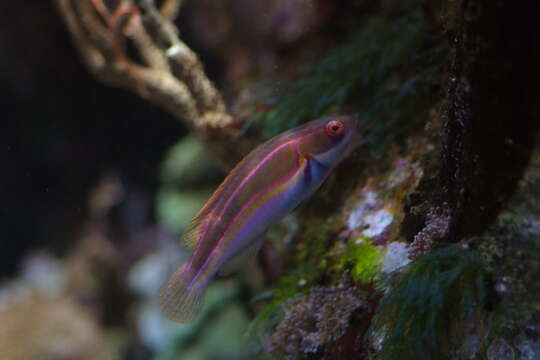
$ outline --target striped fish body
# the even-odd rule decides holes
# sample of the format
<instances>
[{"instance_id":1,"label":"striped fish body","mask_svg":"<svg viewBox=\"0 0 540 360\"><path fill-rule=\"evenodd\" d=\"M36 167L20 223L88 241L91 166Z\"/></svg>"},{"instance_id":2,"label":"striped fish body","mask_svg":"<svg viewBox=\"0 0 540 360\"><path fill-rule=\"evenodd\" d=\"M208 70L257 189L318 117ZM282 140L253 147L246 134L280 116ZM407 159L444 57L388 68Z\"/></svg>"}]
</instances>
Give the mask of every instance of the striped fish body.
<instances>
[{"instance_id":1,"label":"striped fish body","mask_svg":"<svg viewBox=\"0 0 540 360\"><path fill-rule=\"evenodd\" d=\"M199 308L202 295L211 280L223 265L250 247L257 246L267 229L285 216L316 191L348 150L356 132L356 117L332 117L313 121L279 135L258 147L249 154L234 168L191 222L183 237L184 244L194 249L192 256L186 264L175 272L161 290L161 309L172 320L183 322L192 320Z\"/></svg>"}]
</instances>

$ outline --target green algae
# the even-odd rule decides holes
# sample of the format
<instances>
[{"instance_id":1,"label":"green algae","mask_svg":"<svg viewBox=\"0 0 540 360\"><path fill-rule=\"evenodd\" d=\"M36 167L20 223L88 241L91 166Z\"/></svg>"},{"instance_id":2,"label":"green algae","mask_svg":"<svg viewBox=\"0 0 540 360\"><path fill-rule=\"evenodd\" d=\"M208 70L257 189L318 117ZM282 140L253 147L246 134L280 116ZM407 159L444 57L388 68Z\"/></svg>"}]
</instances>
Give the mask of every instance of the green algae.
<instances>
[{"instance_id":1,"label":"green algae","mask_svg":"<svg viewBox=\"0 0 540 360\"><path fill-rule=\"evenodd\" d=\"M330 240L332 234L336 232L340 223L338 217L324 218L320 216L312 215L305 221L302 236L303 241L298 244L297 253L294 259L295 267L285 275L281 277L274 287L258 298L271 298L269 302L259 310L257 315L251 323L246 332L247 336L255 336L262 337L267 330L276 324L283 312L293 301L309 291L312 286L325 282L335 283L343 277L342 271L336 279L329 279L330 269L329 263L335 263L333 251L327 251L331 246Z\"/></svg>"},{"instance_id":2,"label":"green algae","mask_svg":"<svg viewBox=\"0 0 540 360\"><path fill-rule=\"evenodd\" d=\"M285 130L310 120L335 113L344 110L360 114L361 126L370 128L370 136L364 140L374 148L380 149L383 144L392 140L413 123L410 119L417 119L425 108L430 86L439 75L440 71L433 60L442 54L443 47L430 45L429 32L427 22L420 11L411 11L409 14L395 18L387 17L375 17L365 24L360 31L341 47L331 52L319 62L307 68L303 75L295 81L282 86L283 90L270 102L274 107L267 112L256 114L246 126L256 125L266 139ZM426 66L417 66L422 62Z\"/></svg>"},{"instance_id":3,"label":"green algae","mask_svg":"<svg viewBox=\"0 0 540 360\"><path fill-rule=\"evenodd\" d=\"M476 251L466 249L461 245L451 245L422 256L407 266L404 271L388 281L387 286L390 290L382 299L371 324L370 333L382 338L382 347L377 359L444 359L462 343L465 333L465 322L479 316L488 301L488 275L484 262Z\"/></svg>"},{"instance_id":4,"label":"green algae","mask_svg":"<svg viewBox=\"0 0 540 360\"><path fill-rule=\"evenodd\" d=\"M366 236L361 236L351 240L344 255L339 259L338 268L350 268L350 274L354 280L367 284L372 283L381 270L381 261L384 255L384 251L381 250L376 246L372 244L372 240Z\"/></svg>"},{"instance_id":5,"label":"green algae","mask_svg":"<svg viewBox=\"0 0 540 360\"><path fill-rule=\"evenodd\" d=\"M296 267L286 275L280 278L279 282L276 286L261 297L273 299L262 308L250 325L247 331L248 336L255 336L262 337L264 333L277 323L282 314L287 310L290 305L311 290L313 286L324 283L329 284L339 284L350 276L354 281L369 284L375 280L381 269L381 261L385 253L372 243L370 237L362 236L351 239L346 244L334 236L340 223L338 217L331 217L324 220L319 217L313 216L306 221L303 236L305 241L299 244L298 254L295 259Z\"/></svg>"},{"instance_id":6,"label":"green algae","mask_svg":"<svg viewBox=\"0 0 540 360\"><path fill-rule=\"evenodd\" d=\"M324 219L317 216L307 218L305 225L305 230L303 234L305 241L299 244L298 253L296 257L295 262L298 266L295 272L305 285L317 284L325 274L326 264L326 255L331 244L330 242L331 234L336 232L336 225L339 226L339 218L335 217Z\"/></svg>"}]
</instances>

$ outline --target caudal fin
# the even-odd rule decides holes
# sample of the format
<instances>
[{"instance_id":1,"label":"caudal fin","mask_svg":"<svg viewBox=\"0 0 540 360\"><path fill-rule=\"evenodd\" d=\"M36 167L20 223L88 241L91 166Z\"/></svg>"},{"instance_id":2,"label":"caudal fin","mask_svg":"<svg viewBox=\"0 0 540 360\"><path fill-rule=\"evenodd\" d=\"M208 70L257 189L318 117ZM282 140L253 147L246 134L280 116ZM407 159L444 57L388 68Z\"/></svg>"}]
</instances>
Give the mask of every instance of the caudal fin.
<instances>
[{"instance_id":1,"label":"caudal fin","mask_svg":"<svg viewBox=\"0 0 540 360\"><path fill-rule=\"evenodd\" d=\"M202 297L204 294L204 289L200 289L196 287L188 288L192 278L183 273L183 268L179 268L173 273L169 279L160 290L160 306L163 313L171 320L179 322L189 322L193 320L200 309Z\"/></svg>"}]
</instances>

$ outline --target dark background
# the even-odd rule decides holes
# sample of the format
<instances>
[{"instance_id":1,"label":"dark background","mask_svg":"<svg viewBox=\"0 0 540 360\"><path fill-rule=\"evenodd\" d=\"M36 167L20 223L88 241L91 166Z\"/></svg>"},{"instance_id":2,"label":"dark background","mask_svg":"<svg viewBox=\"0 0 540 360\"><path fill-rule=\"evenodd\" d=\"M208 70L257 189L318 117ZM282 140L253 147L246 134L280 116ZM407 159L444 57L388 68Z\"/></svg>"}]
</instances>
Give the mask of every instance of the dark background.
<instances>
[{"instance_id":1,"label":"dark background","mask_svg":"<svg viewBox=\"0 0 540 360\"><path fill-rule=\"evenodd\" d=\"M148 199L147 206L152 207L152 196L157 184L156 166L162 158L165 150L186 132L180 123L157 108L129 93L98 84L85 70L51 1L29 0L22 2L0 1L0 165L0 198L3 204L0 209L0 278L15 274L20 257L31 247L46 247L60 254L68 251L86 214L88 191L105 172L113 171L118 175L126 189L136 189ZM152 211L146 211L145 221L152 222Z\"/></svg>"}]
</instances>

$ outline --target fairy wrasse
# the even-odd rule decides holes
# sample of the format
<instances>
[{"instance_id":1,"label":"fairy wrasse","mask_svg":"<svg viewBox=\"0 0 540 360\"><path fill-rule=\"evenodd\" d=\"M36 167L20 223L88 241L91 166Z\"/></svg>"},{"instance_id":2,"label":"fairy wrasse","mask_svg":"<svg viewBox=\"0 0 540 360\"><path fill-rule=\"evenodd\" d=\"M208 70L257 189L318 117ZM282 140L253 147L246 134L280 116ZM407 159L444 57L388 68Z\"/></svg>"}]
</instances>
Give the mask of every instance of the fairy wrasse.
<instances>
[{"instance_id":1,"label":"fairy wrasse","mask_svg":"<svg viewBox=\"0 0 540 360\"><path fill-rule=\"evenodd\" d=\"M357 119L352 116L341 116L315 120L281 134L261 145L248 154L228 175L206 203L189 224L182 238L184 245L194 250L190 259L169 278L168 282L161 288L160 299L161 309L169 319L186 323L194 318L200 306L202 297L209 283L224 264L249 249L258 249L267 229L293 210L304 200L311 196L320 186L332 170L351 148L352 140L357 131Z\"/></svg>"}]
</instances>

